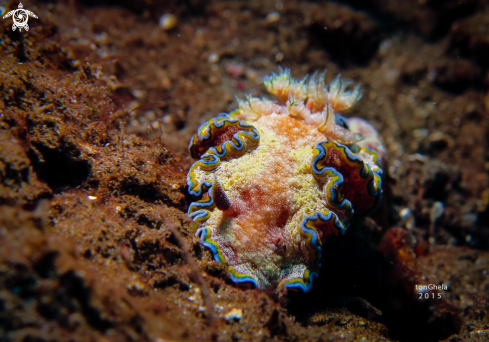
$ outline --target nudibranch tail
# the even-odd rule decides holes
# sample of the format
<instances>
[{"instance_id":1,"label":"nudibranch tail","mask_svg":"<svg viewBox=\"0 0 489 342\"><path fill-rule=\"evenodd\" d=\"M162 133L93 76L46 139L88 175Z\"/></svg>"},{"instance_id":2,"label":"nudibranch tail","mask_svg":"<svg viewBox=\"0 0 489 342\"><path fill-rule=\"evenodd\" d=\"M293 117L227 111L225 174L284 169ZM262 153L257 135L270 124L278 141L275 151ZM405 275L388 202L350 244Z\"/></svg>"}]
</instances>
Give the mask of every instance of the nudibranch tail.
<instances>
[{"instance_id":1,"label":"nudibranch tail","mask_svg":"<svg viewBox=\"0 0 489 342\"><path fill-rule=\"evenodd\" d=\"M349 109L361 98L361 92L358 86L347 92L348 83L337 77L328 87L325 82L325 72L314 74L299 81L293 78L288 68L264 78L264 83L269 92L278 97L278 102L248 96L244 101L238 100L239 108L226 115L221 115L200 126L189 145L190 154L198 160L191 166L187 178L189 193L198 199L189 206L188 215L200 225L196 234L213 254L215 260L226 265L234 282L259 288L282 287L292 290L309 291L321 267L323 242L329 237L344 234L354 214L363 214L372 210L379 204L382 193L382 170L386 153L375 129L365 121L357 118L344 118L337 111Z\"/></svg>"},{"instance_id":2,"label":"nudibranch tail","mask_svg":"<svg viewBox=\"0 0 489 342\"><path fill-rule=\"evenodd\" d=\"M318 275L321 264L322 243L321 240L325 240L328 236L342 235L347 229L334 212L327 209L321 212L319 211L310 216L305 217L302 222L300 228L302 236L306 239L306 245L309 252L309 266L300 271L298 270L289 271L283 278L279 286L284 286L291 290L298 290L306 292L311 289L313 281L313 277Z\"/></svg>"}]
</instances>

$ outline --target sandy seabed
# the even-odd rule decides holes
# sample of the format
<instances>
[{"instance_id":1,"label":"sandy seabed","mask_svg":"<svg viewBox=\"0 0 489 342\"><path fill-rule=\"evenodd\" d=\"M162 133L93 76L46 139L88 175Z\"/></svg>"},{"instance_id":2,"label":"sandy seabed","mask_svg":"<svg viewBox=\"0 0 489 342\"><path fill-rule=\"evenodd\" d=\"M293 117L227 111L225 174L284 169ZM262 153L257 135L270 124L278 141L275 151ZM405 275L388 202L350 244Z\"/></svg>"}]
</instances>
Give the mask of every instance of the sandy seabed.
<instances>
[{"instance_id":1,"label":"sandy seabed","mask_svg":"<svg viewBox=\"0 0 489 342\"><path fill-rule=\"evenodd\" d=\"M22 3L39 18L29 18L29 31L12 31L12 18L2 20L0 28L0 287L0 341L392 341L484 341L489 339L489 92L489 6L483 0L447 1L370 0L366 1L138 1L71 1ZM345 235L325 242L320 276L309 293L278 293L235 287L227 271L194 236L195 226L185 214L191 198L186 189L186 172L193 161L187 153L188 142L202 122L238 106L233 96L266 96L261 79L280 67L288 67L296 79L328 68L327 82L338 74L362 85L363 99L346 115L364 118L377 128L388 150L383 206L370 217L356 218ZM435 296L421 299L415 285L446 284L448 288L429 293ZM176 26L166 31L159 21L166 12L176 15ZM5 12L17 8L18 2L1 3Z\"/></svg>"}]
</instances>

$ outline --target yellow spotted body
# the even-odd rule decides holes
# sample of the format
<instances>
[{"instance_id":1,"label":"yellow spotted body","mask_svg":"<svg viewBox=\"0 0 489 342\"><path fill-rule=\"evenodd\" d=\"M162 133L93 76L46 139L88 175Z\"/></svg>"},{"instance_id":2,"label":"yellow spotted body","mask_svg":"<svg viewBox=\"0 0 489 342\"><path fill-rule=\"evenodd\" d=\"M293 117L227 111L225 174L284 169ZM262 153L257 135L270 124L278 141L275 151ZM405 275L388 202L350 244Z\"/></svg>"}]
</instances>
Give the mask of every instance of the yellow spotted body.
<instances>
[{"instance_id":1,"label":"yellow spotted body","mask_svg":"<svg viewBox=\"0 0 489 342\"><path fill-rule=\"evenodd\" d=\"M321 245L327 236L343 234L348 226L354 209L364 212L376 206L381 194L380 162L377 154L359 141L352 147L356 153L352 153L349 147L340 143L342 138L350 143L359 136L348 130L346 120L339 126L334 122L334 108L324 109L333 102L327 96L321 100L308 94L303 82L299 91L295 88L294 93L305 97L297 101L310 102L300 108L301 112L290 110L290 104L253 99L230 114L210 121L202 126L190 145L191 156L200 159L190 168L187 180L190 193L200 199L190 205L188 214L200 225L197 233L205 246L211 249L216 260L227 265L233 280L237 283L249 283L258 288L279 287L307 291L312 287L312 277L318 273L321 263ZM324 104L320 114L311 112L310 100ZM345 107L339 95L335 93L335 101ZM281 88L279 94L283 99L287 89ZM349 99L352 95L342 89L345 98ZM284 74L272 76L283 79ZM296 81L290 78L289 86ZM369 139L378 139L375 135Z\"/></svg>"}]
</instances>

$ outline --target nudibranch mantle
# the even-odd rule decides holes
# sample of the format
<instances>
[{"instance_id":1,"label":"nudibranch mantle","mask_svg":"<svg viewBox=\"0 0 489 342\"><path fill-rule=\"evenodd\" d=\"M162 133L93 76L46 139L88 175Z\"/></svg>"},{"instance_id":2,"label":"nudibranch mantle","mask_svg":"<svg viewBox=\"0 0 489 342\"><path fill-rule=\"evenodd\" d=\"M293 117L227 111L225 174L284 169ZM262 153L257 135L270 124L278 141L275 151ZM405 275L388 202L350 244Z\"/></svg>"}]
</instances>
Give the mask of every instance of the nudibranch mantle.
<instances>
[{"instance_id":1,"label":"nudibranch mantle","mask_svg":"<svg viewBox=\"0 0 489 342\"><path fill-rule=\"evenodd\" d=\"M264 79L264 83L270 93L278 97L278 102L249 97L244 101L239 100L239 108L230 113L222 115L203 124L190 142L189 148L192 158L200 159L191 166L187 178L189 193L199 199L188 207L188 215L200 224L197 233L203 244L211 250L216 260L227 265L233 281L237 283L248 283L258 288L281 287L305 291L311 290L313 276L318 274L321 263L321 247L327 236L344 234L354 213L361 215L372 210L378 205L382 195L381 179L385 150L375 129L364 120L357 118L343 118L338 112L349 108L362 96L358 86L348 92L345 85L338 76L327 88L323 72L297 82L287 69Z\"/></svg>"}]
</instances>

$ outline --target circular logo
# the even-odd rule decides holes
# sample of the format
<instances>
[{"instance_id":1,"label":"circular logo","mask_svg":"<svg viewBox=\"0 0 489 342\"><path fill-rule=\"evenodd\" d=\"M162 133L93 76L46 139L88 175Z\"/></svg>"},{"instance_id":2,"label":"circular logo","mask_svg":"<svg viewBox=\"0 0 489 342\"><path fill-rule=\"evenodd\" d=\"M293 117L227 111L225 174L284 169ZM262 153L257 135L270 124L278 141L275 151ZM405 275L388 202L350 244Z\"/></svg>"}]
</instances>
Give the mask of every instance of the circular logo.
<instances>
[{"instance_id":1,"label":"circular logo","mask_svg":"<svg viewBox=\"0 0 489 342\"><path fill-rule=\"evenodd\" d=\"M10 11L3 16L3 20L12 16L13 21L12 30L16 31L17 27L21 32L24 28L27 32L29 29L28 22L28 18L29 16L37 19L39 18L31 11L23 9L23 4L19 2L18 9Z\"/></svg>"},{"instance_id":2,"label":"circular logo","mask_svg":"<svg viewBox=\"0 0 489 342\"><path fill-rule=\"evenodd\" d=\"M28 20L28 15L25 9L16 9L13 15L13 20L15 25L20 28L25 26L27 24Z\"/></svg>"}]
</instances>

